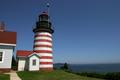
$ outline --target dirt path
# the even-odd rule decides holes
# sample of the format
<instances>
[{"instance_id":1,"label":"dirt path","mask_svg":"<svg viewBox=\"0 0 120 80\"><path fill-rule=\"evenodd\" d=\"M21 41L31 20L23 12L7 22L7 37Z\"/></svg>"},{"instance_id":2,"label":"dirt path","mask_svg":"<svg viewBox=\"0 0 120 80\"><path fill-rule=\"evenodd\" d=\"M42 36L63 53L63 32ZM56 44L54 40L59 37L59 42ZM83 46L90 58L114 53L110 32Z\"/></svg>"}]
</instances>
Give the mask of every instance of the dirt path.
<instances>
[{"instance_id":1,"label":"dirt path","mask_svg":"<svg viewBox=\"0 0 120 80\"><path fill-rule=\"evenodd\" d=\"M21 80L19 76L17 75L16 71L11 71L10 73L6 73L6 74L10 74L10 80Z\"/></svg>"}]
</instances>

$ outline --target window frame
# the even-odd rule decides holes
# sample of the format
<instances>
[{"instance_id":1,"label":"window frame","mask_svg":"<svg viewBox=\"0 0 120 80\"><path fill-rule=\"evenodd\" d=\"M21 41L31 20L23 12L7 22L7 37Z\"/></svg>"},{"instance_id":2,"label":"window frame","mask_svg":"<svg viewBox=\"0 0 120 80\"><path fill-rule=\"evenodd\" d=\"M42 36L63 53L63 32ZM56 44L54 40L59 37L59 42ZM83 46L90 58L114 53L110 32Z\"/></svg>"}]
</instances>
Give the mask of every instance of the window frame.
<instances>
[{"instance_id":1,"label":"window frame","mask_svg":"<svg viewBox=\"0 0 120 80\"><path fill-rule=\"evenodd\" d=\"M2 52L2 61L0 61L0 63L3 63L4 61L4 57L5 51L1 51L0 52Z\"/></svg>"},{"instance_id":2,"label":"window frame","mask_svg":"<svg viewBox=\"0 0 120 80\"><path fill-rule=\"evenodd\" d=\"M34 58L32 61L32 66L36 66L37 62L36 58L35 60ZM35 61L35 62L34 63L34 61Z\"/></svg>"}]
</instances>

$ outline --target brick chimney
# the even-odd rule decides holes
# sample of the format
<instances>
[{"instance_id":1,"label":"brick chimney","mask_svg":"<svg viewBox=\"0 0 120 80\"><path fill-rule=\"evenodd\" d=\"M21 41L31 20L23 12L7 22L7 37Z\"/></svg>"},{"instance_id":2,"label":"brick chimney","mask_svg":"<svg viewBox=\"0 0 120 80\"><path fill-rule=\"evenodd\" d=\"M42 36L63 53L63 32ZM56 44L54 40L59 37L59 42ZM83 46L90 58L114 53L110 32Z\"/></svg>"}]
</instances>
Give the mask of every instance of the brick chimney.
<instances>
[{"instance_id":1,"label":"brick chimney","mask_svg":"<svg viewBox=\"0 0 120 80\"><path fill-rule=\"evenodd\" d=\"M0 22L0 32L4 32L5 30L5 26L4 22Z\"/></svg>"}]
</instances>

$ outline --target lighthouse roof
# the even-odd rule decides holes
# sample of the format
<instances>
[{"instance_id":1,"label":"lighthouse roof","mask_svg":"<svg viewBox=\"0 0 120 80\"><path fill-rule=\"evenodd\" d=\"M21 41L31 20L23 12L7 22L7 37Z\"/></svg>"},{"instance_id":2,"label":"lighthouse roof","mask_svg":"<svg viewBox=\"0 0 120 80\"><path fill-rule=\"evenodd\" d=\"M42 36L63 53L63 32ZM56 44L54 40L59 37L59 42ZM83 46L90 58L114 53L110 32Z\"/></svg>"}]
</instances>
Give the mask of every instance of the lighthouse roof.
<instances>
[{"instance_id":1,"label":"lighthouse roof","mask_svg":"<svg viewBox=\"0 0 120 80\"><path fill-rule=\"evenodd\" d=\"M16 44L16 32L5 31L1 32L0 30L0 45L9 44Z\"/></svg>"},{"instance_id":2,"label":"lighthouse roof","mask_svg":"<svg viewBox=\"0 0 120 80\"><path fill-rule=\"evenodd\" d=\"M41 16L42 15L48 15L48 13L46 12L42 12Z\"/></svg>"}]
</instances>

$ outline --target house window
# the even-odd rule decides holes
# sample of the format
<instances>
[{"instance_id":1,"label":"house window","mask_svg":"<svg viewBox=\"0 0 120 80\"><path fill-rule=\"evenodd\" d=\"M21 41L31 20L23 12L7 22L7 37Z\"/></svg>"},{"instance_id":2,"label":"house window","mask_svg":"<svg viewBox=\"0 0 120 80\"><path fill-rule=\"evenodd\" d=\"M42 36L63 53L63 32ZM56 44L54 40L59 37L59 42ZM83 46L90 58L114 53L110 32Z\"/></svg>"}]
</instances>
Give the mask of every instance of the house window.
<instances>
[{"instance_id":1,"label":"house window","mask_svg":"<svg viewBox=\"0 0 120 80\"><path fill-rule=\"evenodd\" d=\"M2 61L3 57L3 52L0 52L0 61Z\"/></svg>"},{"instance_id":2,"label":"house window","mask_svg":"<svg viewBox=\"0 0 120 80\"><path fill-rule=\"evenodd\" d=\"M34 58L33 62L33 66L37 65L36 64L36 60Z\"/></svg>"}]
</instances>

